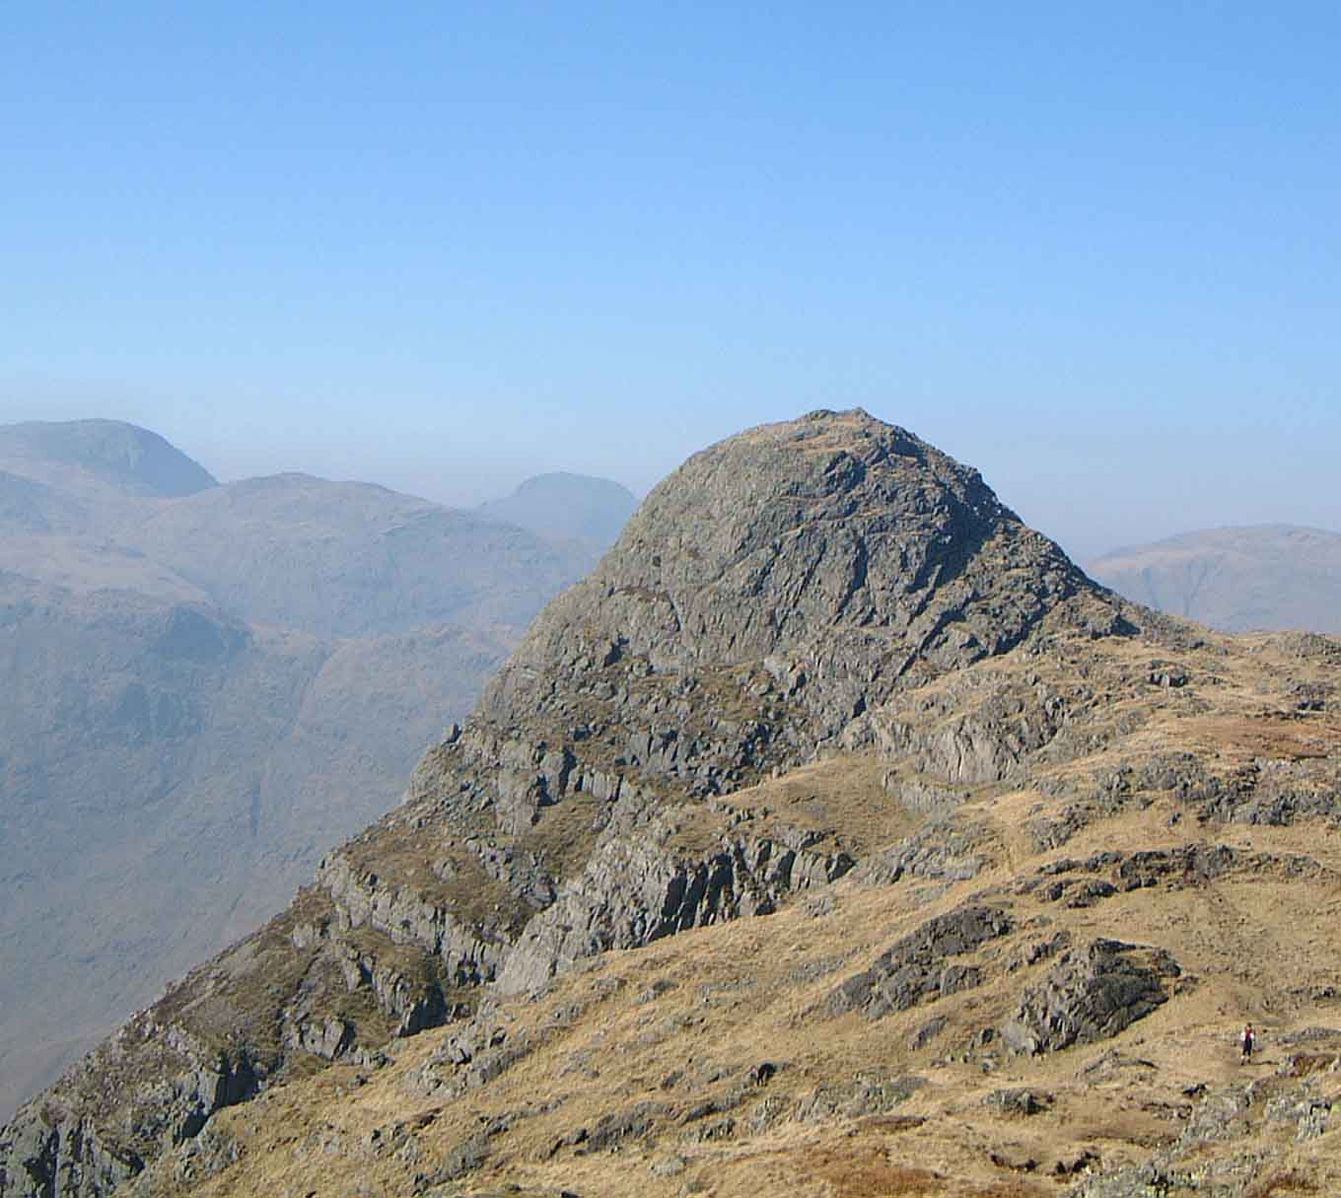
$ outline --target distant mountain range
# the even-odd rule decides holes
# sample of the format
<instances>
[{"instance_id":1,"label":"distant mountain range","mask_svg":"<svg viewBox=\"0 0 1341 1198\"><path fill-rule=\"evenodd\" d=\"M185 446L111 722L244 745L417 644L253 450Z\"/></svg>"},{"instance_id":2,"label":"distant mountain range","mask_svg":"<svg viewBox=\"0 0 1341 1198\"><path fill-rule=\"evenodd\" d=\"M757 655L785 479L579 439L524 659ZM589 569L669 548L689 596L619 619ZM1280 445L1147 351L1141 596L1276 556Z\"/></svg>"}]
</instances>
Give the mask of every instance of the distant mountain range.
<instances>
[{"instance_id":1,"label":"distant mountain range","mask_svg":"<svg viewBox=\"0 0 1341 1198\"><path fill-rule=\"evenodd\" d=\"M0 426L0 734L0 1115L185 966L240 934L287 900L326 848L393 805L421 747L470 710L483 684L545 601L588 569L636 501L617 484L567 474L544 519L561 531L551 536L526 528L527 504L514 501L512 523L489 510L456 511L372 485L289 475L225 484L153 432L111 420Z\"/></svg>"},{"instance_id":2,"label":"distant mountain range","mask_svg":"<svg viewBox=\"0 0 1341 1198\"><path fill-rule=\"evenodd\" d=\"M1284 629L1341 632L1341 533L1288 525L1265 525L1194 531L1151 544L1117 550L1088 564L1092 576L1132 600L1225 630Z\"/></svg>"}]
</instances>

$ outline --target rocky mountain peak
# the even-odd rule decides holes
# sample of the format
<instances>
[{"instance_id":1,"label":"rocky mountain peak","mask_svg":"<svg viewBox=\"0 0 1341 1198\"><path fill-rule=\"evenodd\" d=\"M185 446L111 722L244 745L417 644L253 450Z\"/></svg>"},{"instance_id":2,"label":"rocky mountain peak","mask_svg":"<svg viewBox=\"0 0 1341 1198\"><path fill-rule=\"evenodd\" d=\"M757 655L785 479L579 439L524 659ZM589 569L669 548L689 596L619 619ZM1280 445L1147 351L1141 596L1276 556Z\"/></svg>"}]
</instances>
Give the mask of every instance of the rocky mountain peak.
<instances>
[{"instance_id":1,"label":"rocky mountain peak","mask_svg":"<svg viewBox=\"0 0 1341 1198\"><path fill-rule=\"evenodd\" d=\"M1080 585L1080 577L1055 546L1028 530L997 499L977 474L902 429L856 412L817 412L796 421L755 428L694 456L654 491L593 582L664 593L681 614L680 650L701 659L742 658L811 643L829 629L885 630L886 635L910 628L929 597L969 575L979 590L1031 591L1041 603ZM1015 621L1001 630L979 627L985 651L1019 629ZM995 568L1033 570L1032 576L991 576ZM970 586L956 592L968 600Z\"/></svg>"},{"instance_id":2,"label":"rocky mountain peak","mask_svg":"<svg viewBox=\"0 0 1341 1198\"><path fill-rule=\"evenodd\" d=\"M979 475L905 430L857 411L823 411L746 431L691 457L649 495L594 573L549 606L482 705L489 722L519 723L587 677L589 662L624 663L624 672L651 678L687 678L742 669L762 671L804 711L813 741L833 734L847 721L898 688L1009 648L1067 596L1097 591L1055 544L1028 528L999 501Z\"/></svg>"},{"instance_id":3,"label":"rocky mountain peak","mask_svg":"<svg viewBox=\"0 0 1341 1198\"><path fill-rule=\"evenodd\" d=\"M712 1192L735 1198L766 1192L994 1192L1056 1184L1077 1198L1148 1193L1151 1179L1212 1177L1218 1193L1245 1195L1283 1178L1318 1193L1338 1193L1336 973L1326 950L1341 856L1336 840L1341 646L1319 635L1236 640L1129 605L1088 581L1051 542L1025 528L970 469L864 412L822 413L745 432L691 459L648 498L594 574L551 604L470 718L425 755L402 806L325 859L315 882L265 928L187 977L0 1131L0 1197L132 1194L385 1193ZM1262 1024L1270 1058L1240 1062L1231 1025Z\"/></svg>"}]
</instances>

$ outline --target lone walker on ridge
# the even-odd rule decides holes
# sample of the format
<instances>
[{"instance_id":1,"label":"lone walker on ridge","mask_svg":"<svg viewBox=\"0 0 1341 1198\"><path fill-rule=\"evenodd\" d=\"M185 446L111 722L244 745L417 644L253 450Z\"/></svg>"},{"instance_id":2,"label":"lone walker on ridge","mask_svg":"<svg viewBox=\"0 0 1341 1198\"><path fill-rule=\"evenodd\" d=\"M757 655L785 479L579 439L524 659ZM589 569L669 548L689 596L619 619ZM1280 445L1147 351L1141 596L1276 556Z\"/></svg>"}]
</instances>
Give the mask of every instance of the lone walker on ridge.
<instances>
[{"instance_id":1,"label":"lone walker on ridge","mask_svg":"<svg viewBox=\"0 0 1341 1198\"><path fill-rule=\"evenodd\" d=\"M1242 1063L1246 1064L1250 1062L1255 1045L1255 1034L1252 1026L1249 1022L1244 1028L1240 1036L1241 1056Z\"/></svg>"}]
</instances>

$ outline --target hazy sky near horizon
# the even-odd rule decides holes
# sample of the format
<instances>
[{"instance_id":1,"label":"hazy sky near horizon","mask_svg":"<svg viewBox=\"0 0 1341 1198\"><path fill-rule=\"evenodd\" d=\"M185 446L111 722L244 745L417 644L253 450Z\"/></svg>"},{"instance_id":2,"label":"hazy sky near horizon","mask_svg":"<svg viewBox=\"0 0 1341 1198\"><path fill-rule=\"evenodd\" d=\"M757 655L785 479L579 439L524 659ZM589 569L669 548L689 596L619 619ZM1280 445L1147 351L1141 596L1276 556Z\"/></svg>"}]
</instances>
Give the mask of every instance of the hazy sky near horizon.
<instances>
[{"instance_id":1,"label":"hazy sky near horizon","mask_svg":"<svg viewBox=\"0 0 1341 1198\"><path fill-rule=\"evenodd\" d=\"M288 469L367 479L450 502L476 502L539 470L566 468L614 477L642 491L694 449L742 427L823 407L865 406L979 467L1008 503L1079 555L1207 524L1283 521L1341 528L1341 9L1333 4L489 4L76 4L21 0L0 12L0 420L113 416L151 426L224 478Z\"/></svg>"}]
</instances>

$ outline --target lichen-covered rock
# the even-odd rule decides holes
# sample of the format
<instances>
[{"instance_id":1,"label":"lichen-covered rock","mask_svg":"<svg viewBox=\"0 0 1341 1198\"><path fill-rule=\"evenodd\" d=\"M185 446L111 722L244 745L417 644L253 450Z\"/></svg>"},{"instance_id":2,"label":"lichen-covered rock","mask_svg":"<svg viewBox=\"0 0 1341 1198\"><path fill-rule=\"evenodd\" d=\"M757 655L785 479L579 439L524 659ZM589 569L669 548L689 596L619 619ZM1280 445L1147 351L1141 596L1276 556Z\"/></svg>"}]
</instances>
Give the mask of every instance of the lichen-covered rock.
<instances>
[{"instance_id":1,"label":"lichen-covered rock","mask_svg":"<svg viewBox=\"0 0 1341 1198\"><path fill-rule=\"evenodd\" d=\"M653 1102L642 1102L628 1108L603 1115L594 1125L582 1140L580 1152L597 1152L609 1150L628 1140L645 1137L653 1130L659 1120L669 1113L665 1104Z\"/></svg>"},{"instance_id":2,"label":"lichen-covered rock","mask_svg":"<svg viewBox=\"0 0 1341 1198\"><path fill-rule=\"evenodd\" d=\"M798 1122L815 1122L841 1116L854 1118L886 1114L905 1102L926 1085L926 1079L916 1075L889 1077L867 1074L848 1081L822 1086L798 1100L791 1117Z\"/></svg>"},{"instance_id":3,"label":"lichen-covered rock","mask_svg":"<svg viewBox=\"0 0 1341 1198\"><path fill-rule=\"evenodd\" d=\"M1039 1114L1047 1110L1052 1104L1052 1096L1027 1088L1018 1087L992 1091L984 1099L984 1104L1006 1115L1027 1117Z\"/></svg>"},{"instance_id":4,"label":"lichen-covered rock","mask_svg":"<svg viewBox=\"0 0 1341 1198\"><path fill-rule=\"evenodd\" d=\"M249 1058L229 1056L177 1031L162 1038L153 1057L158 1071L138 1077L116 1073L121 1058L114 1048L106 1045L66 1076L40 1104L29 1104L0 1136L0 1193L48 1198L87 1198L108 1193L143 1170L145 1162L197 1135L214 1111L253 1096L259 1088L263 1073ZM119 1034L122 1041L154 1034L154 1029L132 1025ZM95 1095L103 1101L96 1118L82 1113Z\"/></svg>"},{"instance_id":5,"label":"lichen-covered rock","mask_svg":"<svg viewBox=\"0 0 1341 1198\"><path fill-rule=\"evenodd\" d=\"M872 854L862 866L857 876L863 883L873 885L891 885L906 877L948 881L961 881L976 877L986 863L986 852L980 841L974 838L968 830L945 821L936 821L917 831L897 844Z\"/></svg>"},{"instance_id":6,"label":"lichen-covered rock","mask_svg":"<svg viewBox=\"0 0 1341 1198\"><path fill-rule=\"evenodd\" d=\"M1341 816L1341 771L1333 760L1286 760L1262 758L1243 771L1229 784L1218 787L1201 806L1199 814L1202 821L1211 823L1226 822L1278 826L1288 825L1309 817L1323 817L1334 821Z\"/></svg>"}]
</instances>

